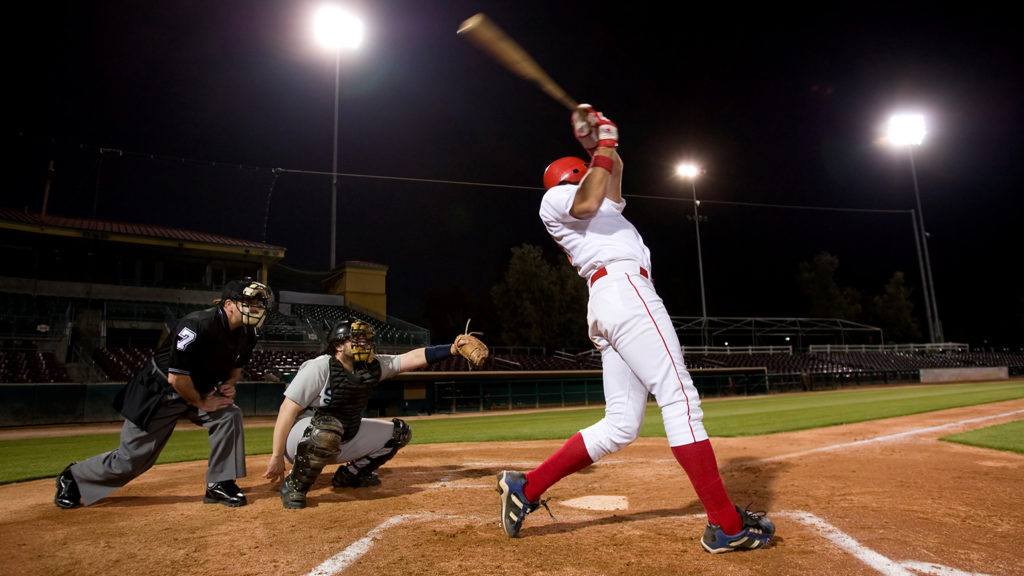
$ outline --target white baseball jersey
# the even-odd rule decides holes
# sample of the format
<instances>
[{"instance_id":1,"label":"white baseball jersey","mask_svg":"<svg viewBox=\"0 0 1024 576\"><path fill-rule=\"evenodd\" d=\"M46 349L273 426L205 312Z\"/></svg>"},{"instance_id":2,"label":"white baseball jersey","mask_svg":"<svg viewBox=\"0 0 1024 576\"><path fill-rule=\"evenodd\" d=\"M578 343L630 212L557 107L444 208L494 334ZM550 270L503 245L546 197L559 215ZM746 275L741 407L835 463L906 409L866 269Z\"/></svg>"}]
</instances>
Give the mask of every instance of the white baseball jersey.
<instances>
[{"instance_id":1,"label":"white baseball jersey","mask_svg":"<svg viewBox=\"0 0 1024 576\"><path fill-rule=\"evenodd\" d=\"M553 187L544 195L540 210L540 216L550 235L565 252L581 277L588 278L597 270L612 262L621 261L633 261L650 272L650 252L636 228L622 214L626 204L625 200L616 203L605 198L596 217L589 220L576 219L569 214L578 185L567 184Z\"/></svg>"}]
</instances>

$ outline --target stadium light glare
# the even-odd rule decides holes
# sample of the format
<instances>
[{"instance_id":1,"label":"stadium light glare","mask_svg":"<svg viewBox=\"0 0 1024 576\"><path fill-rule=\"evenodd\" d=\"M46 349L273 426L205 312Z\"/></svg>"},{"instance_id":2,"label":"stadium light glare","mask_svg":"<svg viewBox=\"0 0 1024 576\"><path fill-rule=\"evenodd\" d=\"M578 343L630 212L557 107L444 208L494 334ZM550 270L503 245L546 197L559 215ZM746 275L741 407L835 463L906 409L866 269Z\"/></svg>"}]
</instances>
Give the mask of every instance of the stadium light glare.
<instances>
[{"instance_id":1,"label":"stadium light glare","mask_svg":"<svg viewBox=\"0 0 1024 576\"><path fill-rule=\"evenodd\" d=\"M313 22L313 31L314 39L322 46L330 50L351 49L358 49L362 42L364 31L363 22L353 14L337 6L329 5L321 7L314 15Z\"/></svg>"},{"instance_id":2,"label":"stadium light glare","mask_svg":"<svg viewBox=\"0 0 1024 576\"><path fill-rule=\"evenodd\" d=\"M941 322L939 318L935 295L928 249L928 234L925 227L914 157L913 148L922 144L926 133L925 121L923 115L914 113L902 113L891 116L888 124L887 139L893 146L906 147L910 164L917 210L915 221L915 239L918 249L919 266L921 270L927 322L929 330L930 343L941 343L944 339Z\"/></svg>"},{"instance_id":3,"label":"stadium light glare","mask_svg":"<svg viewBox=\"0 0 1024 576\"><path fill-rule=\"evenodd\" d=\"M924 116L918 114L898 114L891 117L888 124L887 136L889 141L896 146L920 146L923 142L926 133Z\"/></svg>"},{"instance_id":4,"label":"stadium light glare","mask_svg":"<svg viewBox=\"0 0 1024 576\"><path fill-rule=\"evenodd\" d=\"M337 231L337 205L338 185L337 170L338 158L339 104L341 57L343 49L355 50L361 45L364 34L363 22L353 14L335 5L325 5L315 12L313 18L313 36L316 42L328 49L334 51L335 57L334 118L333 135L332 166L331 226L330 235L330 270L334 269L336 265Z\"/></svg>"},{"instance_id":5,"label":"stadium light glare","mask_svg":"<svg viewBox=\"0 0 1024 576\"><path fill-rule=\"evenodd\" d=\"M700 168L696 164L690 163L679 163L676 168L676 173L680 176L689 179L694 179L700 174Z\"/></svg>"},{"instance_id":6,"label":"stadium light glare","mask_svg":"<svg viewBox=\"0 0 1024 576\"><path fill-rule=\"evenodd\" d=\"M693 200L693 218L695 226L698 256L699 272L701 295L702 322L701 323L701 338L702 346L708 346L708 340L707 336L708 328L708 319L706 303L706 297L699 224L699 202L697 198L695 183L696 179L701 172L700 167L693 163L679 163L676 168L676 173L683 178L690 180Z\"/></svg>"}]
</instances>

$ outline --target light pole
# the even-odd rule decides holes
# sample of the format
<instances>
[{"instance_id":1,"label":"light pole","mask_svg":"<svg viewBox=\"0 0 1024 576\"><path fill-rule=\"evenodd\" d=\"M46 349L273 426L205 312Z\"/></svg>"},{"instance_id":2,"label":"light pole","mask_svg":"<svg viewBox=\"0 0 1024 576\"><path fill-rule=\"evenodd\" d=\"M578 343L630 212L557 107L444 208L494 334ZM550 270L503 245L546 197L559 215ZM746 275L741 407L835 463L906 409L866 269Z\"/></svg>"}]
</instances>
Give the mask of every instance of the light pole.
<instances>
[{"instance_id":1,"label":"light pole","mask_svg":"<svg viewBox=\"0 0 1024 576\"><path fill-rule=\"evenodd\" d=\"M915 226L917 235L916 239L919 243L918 257L924 284L924 295L928 327L931 343L941 343L944 339L936 302L928 249L927 234L925 226L913 153L913 148L922 144L926 132L923 116L915 114L901 114L890 117L887 135L888 141L895 145L906 147L910 163L917 210Z\"/></svg>"},{"instance_id":2,"label":"light pole","mask_svg":"<svg viewBox=\"0 0 1024 576\"><path fill-rule=\"evenodd\" d=\"M335 57L334 118L332 160L332 188L331 211L330 252L330 269L333 270L336 264L337 203L337 188L338 133L339 127L338 116L339 104L341 52L343 48L357 49L363 39L363 23L358 18L335 5L325 5L315 13L313 21L314 38L321 46L334 51Z\"/></svg>"},{"instance_id":3,"label":"light pole","mask_svg":"<svg viewBox=\"0 0 1024 576\"><path fill-rule=\"evenodd\" d=\"M702 320L701 327L701 341L703 346L707 347L707 324L708 320L706 306L705 288L702 258L701 241L699 227L699 214L698 209L699 203L696 194L695 180L700 173L700 169L697 165L688 163L678 164L676 170L677 174L690 180L693 197L693 215L695 226L698 255L699 273L701 293Z\"/></svg>"}]
</instances>

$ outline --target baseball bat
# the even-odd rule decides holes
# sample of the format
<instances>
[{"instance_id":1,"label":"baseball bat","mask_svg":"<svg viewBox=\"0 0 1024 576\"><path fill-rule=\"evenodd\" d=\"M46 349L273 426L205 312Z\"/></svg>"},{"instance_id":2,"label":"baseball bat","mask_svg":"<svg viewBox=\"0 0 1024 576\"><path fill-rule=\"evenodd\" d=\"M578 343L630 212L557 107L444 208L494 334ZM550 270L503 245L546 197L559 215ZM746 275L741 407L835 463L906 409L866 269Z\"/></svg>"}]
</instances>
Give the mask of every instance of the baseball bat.
<instances>
[{"instance_id":1,"label":"baseball bat","mask_svg":"<svg viewBox=\"0 0 1024 576\"><path fill-rule=\"evenodd\" d=\"M509 70L521 77L538 85L543 91L570 110L576 110L577 104L540 66L523 48L482 13L479 13L463 21L457 33L469 40Z\"/></svg>"}]
</instances>

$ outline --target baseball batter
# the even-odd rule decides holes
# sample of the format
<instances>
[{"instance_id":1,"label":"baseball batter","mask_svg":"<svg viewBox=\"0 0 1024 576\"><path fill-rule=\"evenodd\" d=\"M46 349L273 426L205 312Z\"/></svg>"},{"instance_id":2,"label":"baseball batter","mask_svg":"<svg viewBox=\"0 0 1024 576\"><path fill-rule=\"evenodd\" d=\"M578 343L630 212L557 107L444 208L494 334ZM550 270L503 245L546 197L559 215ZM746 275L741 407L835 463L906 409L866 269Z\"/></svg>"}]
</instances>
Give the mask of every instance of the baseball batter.
<instances>
[{"instance_id":1,"label":"baseball batter","mask_svg":"<svg viewBox=\"0 0 1024 576\"><path fill-rule=\"evenodd\" d=\"M650 252L636 228L622 215L626 205L621 190L623 163L617 151L619 131L614 123L588 105L583 105L572 115L574 134L591 156L589 165L579 158L560 158L544 171L545 192L539 214L552 239L561 247L590 287L588 314L589 335L602 354L605 418L576 434L534 470L528 472L502 471L498 476L502 526L509 537L518 537L525 516L542 505L541 495L556 482L631 444L639 435L649 392L656 398L673 455L685 471L709 518L701 541L704 549L713 553L764 547L774 537L774 524L763 515L736 507L726 493L709 438L704 428L698 393L684 364L681 348L671 320L652 282Z\"/></svg>"},{"instance_id":2,"label":"baseball batter","mask_svg":"<svg viewBox=\"0 0 1024 576\"><path fill-rule=\"evenodd\" d=\"M304 362L286 390L274 429L272 454L263 477L276 481L283 479L279 492L285 509L305 508L309 489L327 464L341 464L332 478L332 486L360 488L380 485L381 481L375 471L411 441L410 425L398 417L389 421L361 418L373 390L379 383L401 372L417 369L459 353L479 366L487 356L486 346L471 334L459 335L453 343L415 349L400 355L376 355L373 329L367 322L346 320L336 324L328 334L321 355ZM284 459L294 464L288 476L284 477Z\"/></svg>"}]
</instances>

